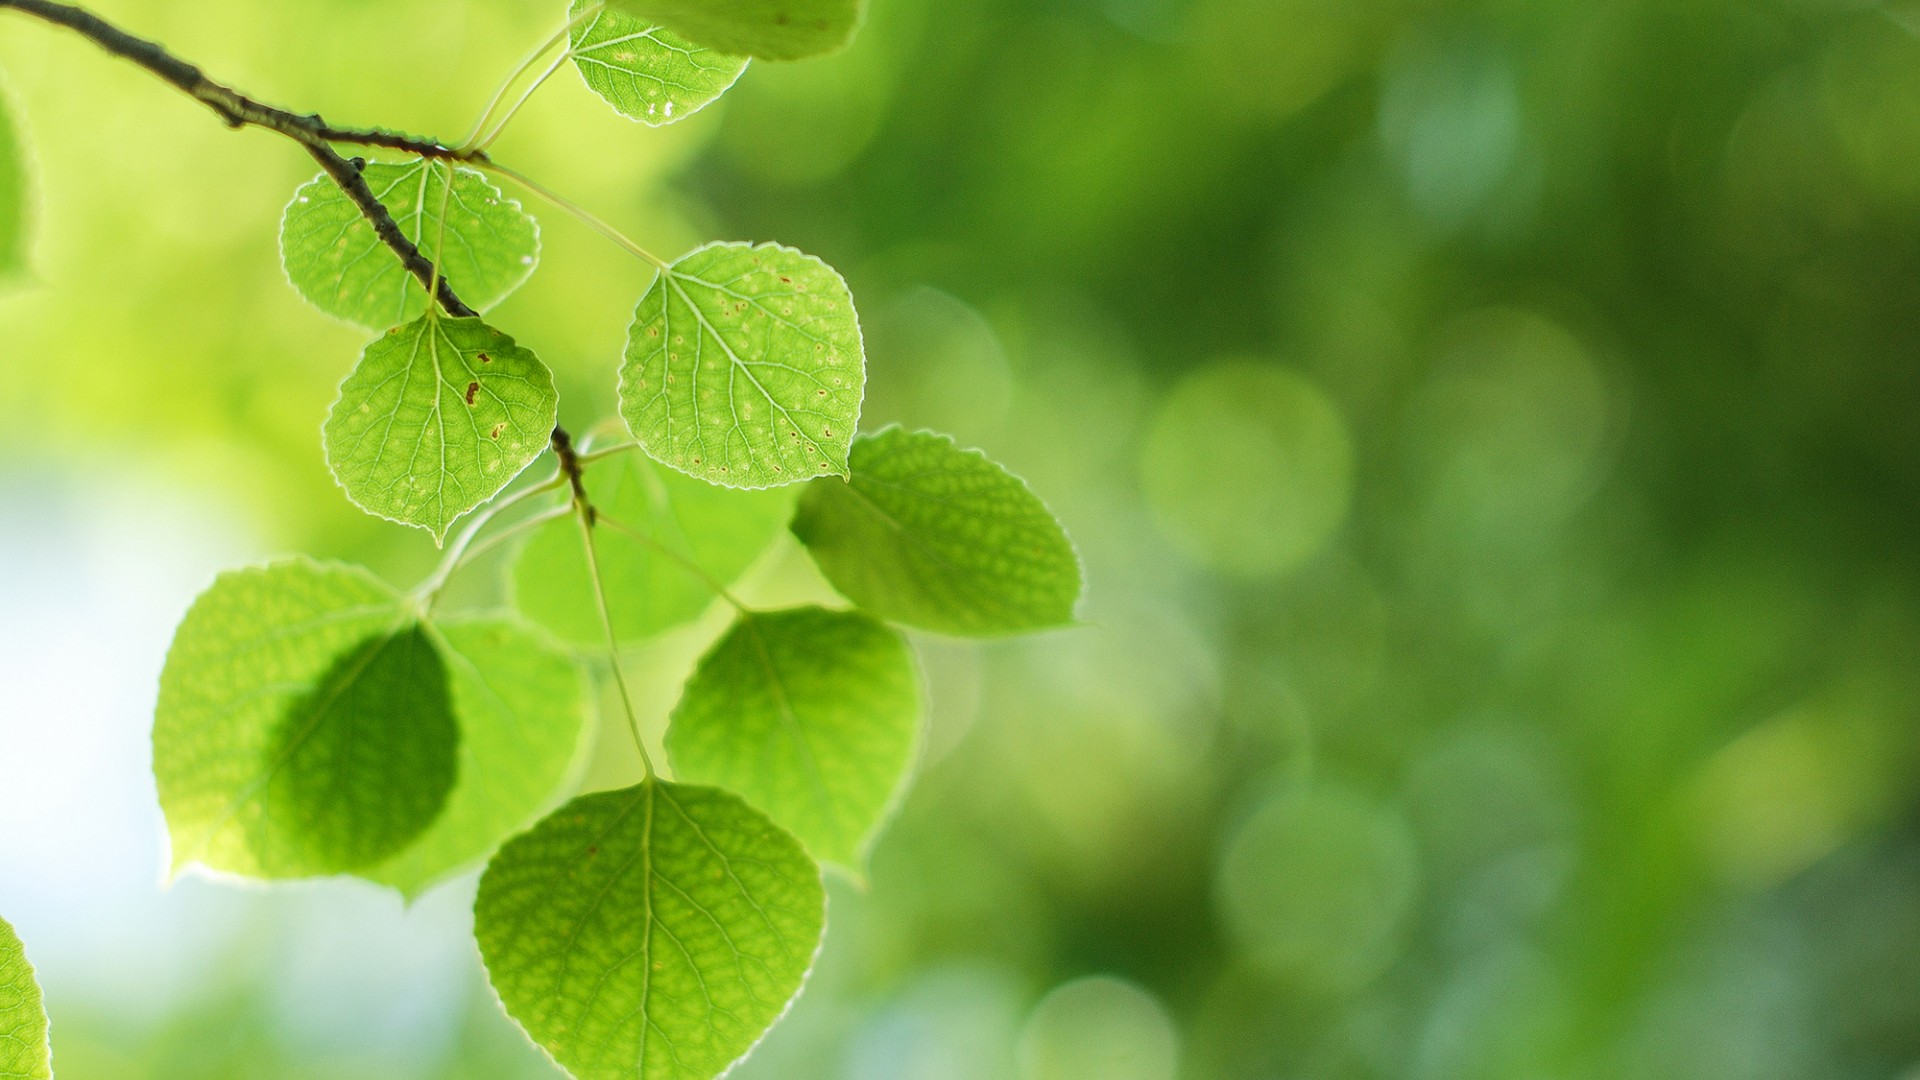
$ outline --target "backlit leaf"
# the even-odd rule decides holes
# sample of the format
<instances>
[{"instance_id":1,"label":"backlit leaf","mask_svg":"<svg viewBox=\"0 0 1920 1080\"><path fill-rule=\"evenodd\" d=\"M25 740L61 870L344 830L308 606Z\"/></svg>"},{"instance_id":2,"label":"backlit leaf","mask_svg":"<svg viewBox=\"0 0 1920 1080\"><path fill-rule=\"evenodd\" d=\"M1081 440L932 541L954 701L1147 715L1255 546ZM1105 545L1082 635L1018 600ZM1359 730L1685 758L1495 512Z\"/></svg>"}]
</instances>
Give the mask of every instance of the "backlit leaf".
<instances>
[{"instance_id":1,"label":"backlit leaf","mask_svg":"<svg viewBox=\"0 0 1920 1080\"><path fill-rule=\"evenodd\" d=\"M847 45L863 17L863 0L728 0L724 4L708 0L610 0L610 6L661 22L686 38L722 52L774 60L792 60L833 52Z\"/></svg>"},{"instance_id":2,"label":"backlit leaf","mask_svg":"<svg viewBox=\"0 0 1920 1080\"><path fill-rule=\"evenodd\" d=\"M52 1076L48 1018L34 971L14 930L6 921L0 919L0 1077L9 1080L49 1080Z\"/></svg>"},{"instance_id":3,"label":"backlit leaf","mask_svg":"<svg viewBox=\"0 0 1920 1080\"><path fill-rule=\"evenodd\" d=\"M977 451L960 449L948 436L891 428L854 443L849 481L822 479L808 485L792 527L835 588L861 607L890 620L922 629L969 636L1011 634L1070 624L1081 589L1081 569L1073 547L1049 509L1020 480Z\"/></svg>"},{"instance_id":4,"label":"backlit leaf","mask_svg":"<svg viewBox=\"0 0 1920 1080\"><path fill-rule=\"evenodd\" d=\"M571 653L516 619L489 616L460 618L435 624L435 641L445 665L460 735L457 780L443 812L425 834L398 856L361 875L412 895L483 860L511 834L529 825L553 805L582 762L589 711L588 680Z\"/></svg>"},{"instance_id":5,"label":"backlit leaf","mask_svg":"<svg viewBox=\"0 0 1920 1080\"><path fill-rule=\"evenodd\" d=\"M867 850L903 788L917 751L922 724L921 683L909 648L897 632L860 612L806 608L744 615L700 663L672 717L666 740L676 776L691 782L715 784L737 792L795 834L817 858L860 872Z\"/></svg>"},{"instance_id":6,"label":"backlit leaf","mask_svg":"<svg viewBox=\"0 0 1920 1080\"><path fill-rule=\"evenodd\" d=\"M689 474L730 487L761 488L787 484L822 474L847 475L847 453L858 421L865 381L864 355L858 318L844 280L825 263L787 247L729 243L702 247L661 272L637 308L621 372L621 411L633 433L653 458Z\"/></svg>"},{"instance_id":7,"label":"backlit leaf","mask_svg":"<svg viewBox=\"0 0 1920 1080\"><path fill-rule=\"evenodd\" d=\"M454 781L457 738L443 662L414 615L390 588L357 568L295 560L223 574L195 601L177 631L163 671L153 733L154 770L172 841L174 869L196 862L217 870L270 879L314 876L364 869L395 854L423 833L445 805Z\"/></svg>"},{"instance_id":8,"label":"backlit leaf","mask_svg":"<svg viewBox=\"0 0 1920 1080\"><path fill-rule=\"evenodd\" d=\"M718 599L710 586L678 561L620 531L613 523L639 532L694 563L718 582L733 583L767 547L792 516L793 490L741 491L717 487L658 465L638 454L630 453L589 467L587 489L604 522L593 534L617 640L636 641L694 619ZM576 521L567 518L547 525L532 536L514 563L511 581L515 605L520 611L575 645L597 648L604 637Z\"/></svg>"},{"instance_id":9,"label":"backlit leaf","mask_svg":"<svg viewBox=\"0 0 1920 1080\"><path fill-rule=\"evenodd\" d=\"M493 986L507 1011L552 1058L579 1080L712 1080L748 1052L793 1000L811 966L824 930L825 894L818 869L792 837L731 793L649 779L636 787L578 798L497 853L482 879L475 907L475 934Z\"/></svg>"},{"instance_id":10,"label":"backlit leaf","mask_svg":"<svg viewBox=\"0 0 1920 1080\"><path fill-rule=\"evenodd\" d=\"M691 115L721 96L738 78L749 62L745 57L721 53L693 44L652 21L621 10L604 8L572 30L571 57L587 86L625 116L652 126L663 126ZM591 0L575 0L569 14L578 17Z\"/></svg>"},{"instance_id":11,"label":"backlit leaf","mask_svg":"<svg viewBox=\"0 0 1920 1080\"><path fill-rule=\"evenodd\" d=\"M540 252L537 222L479 172L440 161L417 159L401 163L367 163L362 176L405 234L428 255L466 303L481 311L507 296L533 272ZM282 261L289 280L306 299L327 314L374 330L386 329L420 317L428 308L426 289L402 265L358 209L328 176L321 175L299 188L283 214L281 229Z\"/></svg>"},{"instance_id":12,"label":"backlit leaf","mask_svg":"<svg viewBox=\"0 0 1920 1080\"><path fill-rule=\"evenodd\" d=\"M373 514L430 531L438 543L454 520L495 495L547 446L558 411L551 371L532 353L478 319L443 318L430 313L375 340L343 384L323 430L328 464L351 500Z\"/></svg>"}]
</instances>

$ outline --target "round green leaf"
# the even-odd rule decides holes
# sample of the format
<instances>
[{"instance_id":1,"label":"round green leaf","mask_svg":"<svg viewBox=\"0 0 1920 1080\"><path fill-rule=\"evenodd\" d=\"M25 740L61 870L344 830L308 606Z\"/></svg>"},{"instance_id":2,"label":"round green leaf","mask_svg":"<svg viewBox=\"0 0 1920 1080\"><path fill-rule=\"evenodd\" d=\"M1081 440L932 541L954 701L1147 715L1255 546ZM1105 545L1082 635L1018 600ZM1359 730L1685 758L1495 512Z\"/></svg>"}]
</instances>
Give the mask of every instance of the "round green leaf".
<instances>
[{"instance_id":1,"label":"round green leaf","mask_svg":"<svg viewBox=\"0 0 1920 1080\"><path fill-rule=\"evenodd\" d=\"M496 854L481 881L475 908L475 934L493 986L506 1010L555 1061L579 1080L712 1080L745 1055L783 1013L804 983L824 932L826 896L818 869L792 837L735 796L718 790L648 780L636 787L578 798Z\"/></svg>"},{"instance_id":2,"label":"round green leaf","mask_svg":"<svg viewBox=\"0 0 1920 1080\"><path fill-rule=\"evenodd\" d=\"M0 1076L9 1080L48 1080L52 1077L49 1023L41 992L23 946L13 929L5 920L0 920Z\"/></svg>"},{"instance_id":3,"label":"round green leaf","mask_svg":"<svg viewBox=\"0 0 1920 1080\"><path fill-rule=\"evenodd\" d=\"M977 451L960 449L948 436L893 428L859 439L852 448L850 480L821 479L807 486L792 527L834 587L859 606L890 620L921 629L958 635L985 636L1025 632L1072 623L1082 584L1078 557L1057 520L1025 483Z\"/></svg>"},{"instance_id":4,"label":"round green leaf","mask_svg":"<svg viewBox=\"0 0 1920 1080\"><path fill-rule=\"evenodd\" d=\"M823 474L846 476L848 451L858 420L866 379L861 331L850 293L840 275L818 259L782 246L729 243L701 247L661 273L636 310L621 373L621 412L647 453L669 466L720 485L748 488L780 486Z\"/></svg>"},{"instance_id":5,"label":"round green leaf","mask_svg":"<svg viewBox=\"0 0 1920 1080\"><path fill-rule=\"evenodd\" d=\"M242 875L271 878L316 876L363 869L390 857L423 833L441 811L453 786L458 738L442 661L412 612L391 589L358 568L298 560L222 574L195 602L177 630L162 675L153 736L154 772L172 840L174 869L193 863Z\"/></svg>"},{"instance_id":6,"label":"round green leaf","mask_svg":"<svg viewBox=\"0 0 1920 1080\"><path fill-rule=\"evenodd\" d=\"M708 0L610 0L610 6L662 23L688 39L722 52L774 60L795 60L837 51L850 41L863 17L863 0L728 0L724 4Z\"/></svg>"},{"instance_id":7,"label":"round green leaf","mask_svg":"<svg viewBox=\"0 0 1920 1080\"><path fill-rule=\"evenodd\" d=\"M803 608L779 612L745 614L701 661L671 719L665 742L678 778L732 789L793 832L818 859L861 872L867 851L905 786L919 744L922 722L921 681L908 646L898 633L861 612Z\"/></svg>"},{"instance_id":8,"label":"round green leaf","mask_svg":"<svg viewBox=\"0 0 1920 1080\"><path fill-rule=\"evenodd\" d=\"M397 856L361 875L413 896L484 859L511 834L530 825L549 809L583 763L590 707L587 679L572 654L543 634L511 617L484 616L462 618L430 626L447 671L453 708L460 734L457 781L442 813L424 835Z\"/></svg>"},{"instance_id":9,"label":"round green leaf","mask_svg":"<svg viewBox=\"0 0 1920 1080\"><path fill-rule=\"evenodd\" d=\"M717 487L660 466L636 453L591 466L586 482L593 504L605 519L638 532L700 567L715 580L732 583L765 551L791 517L794 501L792 490L742 491ZM617 640L638 641L696 618L717 599L711 587L676 560L607 524L594 530L594 543ZM528 540L512 566L510 590L519 611L575 645L595 648L603 642L603 631L577 523L565 518L545 525Z\"/></svg>"},{"instance_id":10,"label":"round green leaf","mask_svg":"<svg viewBox=\"0 0 1920 1080\"><path fill-rule=\"evenodd\" d=\"M736 81L749 62L746 57L723 54L688 42L655 22L617 9L604 8L571 31L571 56L586 85L623 115L651 126L662 126L692 115L721 96ZM577 18L592 0L575 0L569 13Z\"/></svg>"},{"instance_id":11,"label":"round green leaf","mask_svg":"<svg viewBox=\"0 0 1920 1080\"><path fill-rule=\"evenodd\" d=\"M453 319L430 313L373 341L342 385L323 431L327 463L352 502L373 514L430 531L439 543L454 520L493 497L547 446L555 424L558 400L550 370L531 352L516 345L513 339L475 318Z\"/></svg>"},{"instance_id":12,"label":"round green leaf","mask_svg":"<svg viewBox=\"0 0 1920 1080\"><path fill-rule=\"evenodd\" d=\"M537 222L479 172L440 161L417 159L402 163L368 163L362 176L408 238L423 248L467 303L481 311L507 296L531 275L540 254ZM430 308L425 289L399 262L362 214L330 178L322 174L298 189L282 216L281 255L288 278L303 297L327 314L370 329L382 329L416 319Z\"/></svg>"}]
</instances>

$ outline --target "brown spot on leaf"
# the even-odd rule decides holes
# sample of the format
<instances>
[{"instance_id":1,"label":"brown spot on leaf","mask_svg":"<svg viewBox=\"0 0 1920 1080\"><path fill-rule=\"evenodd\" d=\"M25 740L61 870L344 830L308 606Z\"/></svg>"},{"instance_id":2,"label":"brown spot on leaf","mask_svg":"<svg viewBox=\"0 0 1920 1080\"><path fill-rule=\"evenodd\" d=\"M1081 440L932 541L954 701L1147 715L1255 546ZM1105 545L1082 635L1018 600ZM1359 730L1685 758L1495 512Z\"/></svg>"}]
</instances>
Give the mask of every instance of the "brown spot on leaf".
<instances>
[{"instance_id":1,"label":"brown spot on leaf","mask_svg":"<svg viewBox=\"0 0 1920 1080\"><path fill-rule=\"evenodd\" d=\"M481 385L476 381L472 381L467 388L465 394L465 403L470 407L474 405L476 395Z\"/></svg>"},{"instance_id":2,"label":"brown spot on leaf","mask_svg":"<svg viewBox=\"0 0 1920 1080\"><path fill-rule=\"evenodd\" d=\"M488 364L492 363L492 359L487 352L481 352L476 355L480 362Z\"/></svg>"}]
</instances>

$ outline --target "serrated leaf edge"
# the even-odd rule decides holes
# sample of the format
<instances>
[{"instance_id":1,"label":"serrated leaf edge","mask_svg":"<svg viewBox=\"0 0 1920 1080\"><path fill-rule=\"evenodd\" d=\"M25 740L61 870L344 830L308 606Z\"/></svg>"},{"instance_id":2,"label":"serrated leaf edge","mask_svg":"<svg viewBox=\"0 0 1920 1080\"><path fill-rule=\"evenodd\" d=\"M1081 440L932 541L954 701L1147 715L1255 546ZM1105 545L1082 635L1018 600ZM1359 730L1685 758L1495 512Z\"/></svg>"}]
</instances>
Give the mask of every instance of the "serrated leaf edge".
<instances>
[{"instance_id":1,"label":"serrated leaf edge","mask_svg":"<svg viewBox=\"0 0 1920 1080\"><path fill-rule=\"evenodd\" d=\"M302 193L317 185L324 189L335 188L334 182L324 171L298 186L280 212L276 235L277 260L284 281L309 309L341 325L381 333L385 328L359 322L325 310L308 298L292 278L284 240L288 215L299 202ZM504 203L508 204L531 223L533 244L532 261L524 265L523 272L499 297L479 310L483 315L508 299L524 285L538 268L543 255L543 237L538 217L527 211L521 201L494 184L484 171L457 165L454 170L474 174ZM448 285L457 291L458 283L448 279ZM407 165L411 161L378 163ZM437 265L439 261L437 251L432 261ZM427 309L434 310L431 299Z\"/></svg>"},{"instance_id":2,"label":"serrated leaf edge","mask_svg":"<svg viewBox=\"0 0 1920 1080\"><path fill-rule=\"evenodd\" d=\"M775 241L712 241L695 248L674 259L671 265L657 270L655 280L635 305L636 310L655 285L664 284L666 277L683 262L714 248L745 247L751 251L773 250L794 255L816 263L830 274L846 293L852 313L856 339L859 345L862 387L861 399L852 419L851 429L854 433L848 444L848 460L835 465L830 462L828 472L799 477L784 483L750 484L720 484L658 457L634 431L625 414L624 404L627 394L624 352L616 387L616 410L622 422L649 458L666 467L713 486L738 490L766 490L803 484L826 477L851 478L850 460L852 444L858 437L860 418L865 406L866 356L865 334L851 288L838 270L823 259L801 250Z\"/></svg>"}]
</instances>

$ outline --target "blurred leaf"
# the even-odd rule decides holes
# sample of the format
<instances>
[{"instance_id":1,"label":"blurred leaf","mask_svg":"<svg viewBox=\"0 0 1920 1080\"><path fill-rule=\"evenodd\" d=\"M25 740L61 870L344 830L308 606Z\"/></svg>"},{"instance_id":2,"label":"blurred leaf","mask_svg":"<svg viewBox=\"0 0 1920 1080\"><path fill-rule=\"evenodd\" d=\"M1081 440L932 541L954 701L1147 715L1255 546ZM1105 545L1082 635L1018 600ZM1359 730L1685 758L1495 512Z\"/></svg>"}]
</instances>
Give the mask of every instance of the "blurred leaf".
<instances>
[{"instance_id":1,"label":"blurred leaf","mask_svg":"<svg viewBox=\"0 0 1920 1080\"><path fill-rule=\"evenodd\" d=\"M438 624L437 645L446 668L459 735L457 781L441 815L420 839L394 858L361 875L413 896L488 856L509 835L530 824L550 807L580 757L590 709L586 676L571 654L539 633L508 617L470 617Z\"/></svg>"},{"instance_id":2,"label":"blurred leaf","mask_svg":"<svg viewBox=\"0 0 1920 1080\"><path fill-rule=\"evenodd\" d=\"M921 682L910 650L899 634L863 613L803 608L779 612L743 614L730 631L701 661L672 717L666 738L676 775L691 782L710 783L735 791L791 830L818 859L862 872L866 852L905 784L919 745L922 722Z\"/></svg>"},{"instance_id":3,"label":"blurred leaf","mask_svg":"<svg viewBox=\"0 0 1920 1080\"><path fill-rule=\"evenodd\" d=\"M1016 477L978 451L960 449L949 436L891 428L858 440L852 449L850 480L818 479L808 486L792 526L829 580L851 601L885 618L921 629L972 636L1018 633L1071 623L1081 588L1081 570L1072 545L1047 507Z\"/></svg>"},{"instance_id":4,"label":"blurred leaf","mask_svg":"<svg viewBox=\"0 0 1920 1080\"><path fill-rule=\"evenodd\" d=\"M13 1080L48 1080L52 1077L48 1019L34 971L14 930L4 919L0 919L0 1076Z\"/></svg>"},{"instance_id":5,"label":"blurred leaf","mask_svg":"<svg viewBox=\"0 0 1920 1080\"><path fill-rule=\"evenodd\" d=\"M590 467L586 488L604 524L593 535L616 639L630 643L694 619L718 599L712 587L679 561L620 531L629 528L695 564L717 582L732 583L771 543L791 516L794 499L791 489L748 492L722 488L660 466L635 452ZM512 593L518 610L575 645L597 648L603 640L599 613L576 522L564 518L538 530L522 549L512 568Z\"/></svg>"},{"instance_id":6,"label":"blurred leaf","mask_svg":"<svg viewBox=\"0 0 1920 1080\"><path fill-rule=\"evenodd\" d=\"M611 0L610 6L656 20L689 39L719 51L771 60L795 60L837 51L849 42L863 18L863 0L728 0L722 4L707 0Z\"/></svg>"},{"instance_id":7,"label":"blurred leaf","mask_svg":"<svg viewBox=\"0 0 1920 1080\"><path fill-rule=\"evenodd\" d=\"M626 117L656 127L686 118L720 97L738 78L749 62L745 57L726 55L692 44L653 22L625 12L603 8L596 16L573 30L571 56L586 85ZM591 0L575 0L569 12L577 18Z\"/></svg>"},{"instance_id":8,"label":"blurred leaf","mask_svg":"<svg viewBox=\"0 0 1920 1080\"><path fill-rule=\"evenodd\" d=\"M475 903L475 933L490 979L506 1010L559 1064L581 1080L711 1080L745 1054L784 1011L803 983L825 929L825 893L817 868L793 838L730 793L650 779L635 787L578 798L528 833L508 843L489 865Z\"/></svg>"},{"instance_id":9,"label":"blurred leaf","mask_svg":"<svg viewBox=\"0 0 1920 1080\"><path fill-rule=\"evenodd\" d=\"M373 514L430 531L439 543L454 520L494 496L548 445L558 410L551 372L532 352L517 346L513 339L475 318L449 319L430 313L375 340L342 386L324 428L327 462L352 502Z\"/></svg>"},{"instance_id":10,"label":"blurred leaf","mask_svg":"<svg viewBox=\"0 0 1920 1080\"><path fill-rule=\"evenodd\" d=\"M760 488L788 484L820 474L847 475L847 454L859 416L866 375L861 331L850 294L840 275L818 259L782 246L726 243L702 247L662 271L637 308L621 373L621 411L634 434L653 457L691 475L731 487Z\"/></svg>"},{"instance_id":11,"label":"blurred leaf","mask_svg":"<svg viewBox=\"0 0 1920 1080\"><path fill-rule=\"evenodd\" d=\"M420 159L404 163L368 163L362 176L408 238L429 255L465 302L481 311L507 296L532 274L540 252L537 222L476 170ZM322 174L299 188L285 210L281 226L281 256L289 280L306 299L327 314L370 329L384 329L419 317L429 308L425 289L378 237L370 223L331 179Z\"/></svg>"},{"instance_id":12,"label":"blurred leaf","mask_svg":"<svg viewBox=\"0 0 1920 1080\"><path fill-rule=\"evenodd\" d=\"M420 835L441 811L453 786L458 738L442 661L413 615L394 591L358 568L297 560L223 574L196 601L178 628L163 671L154 727L154 770L172 841L174 870L196 861L216 870L267 878L315 876L362 869L392 855Z\"/></svg>"},{"instance_id":13,"label":"blurred leaf","mask_svg":"<svg viewBox=\"0 0 1920 1080\"><path fill-rule=\"evenodd\" d=\"M28 218L29 212L26 150L4 95L0 95L0 284L28 274Z\"/></svg>"}]
</instances>

